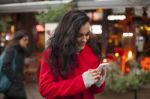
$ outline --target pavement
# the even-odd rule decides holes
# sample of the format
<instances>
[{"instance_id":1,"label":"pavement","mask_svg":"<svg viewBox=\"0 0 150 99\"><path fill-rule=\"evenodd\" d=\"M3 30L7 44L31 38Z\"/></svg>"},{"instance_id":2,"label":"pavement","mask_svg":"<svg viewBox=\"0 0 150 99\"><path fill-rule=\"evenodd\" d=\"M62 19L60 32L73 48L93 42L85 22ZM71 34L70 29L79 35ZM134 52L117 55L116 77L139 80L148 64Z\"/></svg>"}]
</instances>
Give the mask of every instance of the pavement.
<instances>
[{"instance_id":1,"label":"pavement","mask_svg":"<svg viewBox=\"0 0 150 99\"><path fill-rule=\"evenodd\" d=\"M25 87L26 92L27 96L27 99L45 99L43 98L42 97L39 92L38 89L38 88L36 83L28 83L30 84L26 84ZM3 95L3 94L0 93L0 99L2 99Z\"/></svg>"},{"instance_id":2,"label":"pavement","mask_svg":"<svg viewBox=\"0 0 150 99\"><path fill-rule=\"evenodd\" d=\"M116 93L110 92L112 93L107 93L97 94L95 97L95 99L150 99L150 89L148 88L144 88L146 89L142 89L138 90L137 95L135 98L135 93L132 91L131 91L124 93ZM44 99L40 94L38 90L38 88L37 83L26 83L25 88L27 96L27 99ZM0 94L0 99L2 99L3 95L4 94Z\"/></svg>"}]
</instances>

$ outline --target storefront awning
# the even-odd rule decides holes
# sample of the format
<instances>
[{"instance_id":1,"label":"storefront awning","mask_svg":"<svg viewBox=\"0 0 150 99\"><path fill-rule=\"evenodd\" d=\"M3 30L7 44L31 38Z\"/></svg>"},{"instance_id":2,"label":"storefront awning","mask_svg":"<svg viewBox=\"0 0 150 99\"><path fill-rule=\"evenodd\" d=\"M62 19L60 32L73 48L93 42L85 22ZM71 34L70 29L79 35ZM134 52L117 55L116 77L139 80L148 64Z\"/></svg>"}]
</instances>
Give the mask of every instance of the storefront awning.
<instances>
[{"instance_id":1,"label":"storefront awning","mask_svg":"<svg viewBox=\"0 0 150 99\"><path fill-rule=\"evenodd\" d=\"M48 9L50 7L54 7L58 6L62 4L66 4L72 1L73 0L56 0L58 1L54 0L56 1L46 1L32 2L17 3L5 4L1 4L0 7L0 13L11 13L26 12L33 12L42 11Z\"/></svg>"},{"instance_id":2,"label":"storefront awning","mask_svg":"<svg viewBox=\"0 0 150 99\"><path fill-rule=\"evenodd\" d=\"M62 4L66 4L72 2L74 2L76 5L78 9L84 10L102 8L118 8L122 7L120 8L133 7L149 7L150 5L150 0L56 0L52 1L47 1L31 2L16 3L2 4L0 6L0 13L10 13L27 12L33 12L42 11L48 9L50 7L54 7L58 6Z\"/></svg>"},{"instance_id":3,"label":"storefront awning","mask_svg":"<svg viewBox=\"0 0 150 99\"><path fill-rule=\"evenodd\" d=\"M79 0L77 3L78 10L79 9L85 10L86 8L86 10L89 9L105 8L114 8L125 7L123 8L130 7L149 7L150 5L150 0Z\"/></svg>"}]
</instances>

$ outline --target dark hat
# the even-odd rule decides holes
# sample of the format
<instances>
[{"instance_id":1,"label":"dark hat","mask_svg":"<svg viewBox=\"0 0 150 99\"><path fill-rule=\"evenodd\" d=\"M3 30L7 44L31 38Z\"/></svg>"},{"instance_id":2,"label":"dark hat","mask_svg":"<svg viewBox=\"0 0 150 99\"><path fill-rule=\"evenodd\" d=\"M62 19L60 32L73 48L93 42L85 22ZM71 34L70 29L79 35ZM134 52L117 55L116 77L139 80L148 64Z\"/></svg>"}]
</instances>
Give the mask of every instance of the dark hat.
<instances>
[{"instance_id":1,"label":"dark hat","mask_svg":"<svg viewBox=\"0 0 150 99\"><path fill-rule=\"evenodd\" d=\"M19 40L26 36L27 36L29 35L25 32L27 31L22 30L18 30L20 31L17 31L14 37L15 40Z\"/></svg>"}]
</instances>

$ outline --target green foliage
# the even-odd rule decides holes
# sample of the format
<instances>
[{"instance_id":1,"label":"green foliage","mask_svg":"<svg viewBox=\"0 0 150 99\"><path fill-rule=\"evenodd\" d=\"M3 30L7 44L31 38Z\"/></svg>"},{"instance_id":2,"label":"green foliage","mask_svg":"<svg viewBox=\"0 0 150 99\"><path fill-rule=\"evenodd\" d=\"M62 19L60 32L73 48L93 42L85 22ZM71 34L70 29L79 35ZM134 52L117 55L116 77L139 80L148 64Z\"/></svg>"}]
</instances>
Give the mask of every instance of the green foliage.
<instances>
[{"instance_id":1,"label":"green foliage","mask_svg":"<svg viewBox=\"0 0 150 99\"><path fill-rule=\"evenodd\" d=\"M150 84L150 71L142 71L140 78L140 82L142 82L142 84Z\"/></svg>"},{"instance_id":2,"label":"green foliage","mask_svg":"<svg viewBox=\"0 0 150 99\"><path fill-rule=\"evenodd\" d=\"M128 90L134 90L138 89L141 84L139 77L141 75L136 75L138 74L134 71L131 72L125 76L124 76L126 79L126 85L125 85Z\"/></svg>"},{"instance_id":3,"label":"green foliage","mask_svg":"<svg viewBox=\"0 0 150 99\"><path fill-rule=\"evenodd\" d=\"M8 21L9 23L11 21L11 18L8 16L4 16L6 17L0 17L0 32L6 32L7 28Z\"/></svg>"},{"instance_id":4,"label":"green foliage","mask_svg":"<svg viewBox=\"0 0 150 99\"><path fill-rule=\"evenodd\" d=\"M108 70L108 72L106 80L107 84L106 82L106 91L110 90L108 91L121 92L125 92L129 90L136 90L141 86L145 84L150 84L150 72L148 71L143 71L142 69L138 68L139 64L134 60L130 60L129 63L131 65L131 69L130 73L123 75L122 76L119 69L120 69L118 64L114 62L115 63L112 63Z\"/></svg>"},{"instance_id":5,"label":"green foliage","mask_svg":"<svg viewBox=\"0 0 150 99\"><path fill-rule=\"evenodd\" d=\"M52 8L52 7L49 8L47 12L43 12L37 15L36 14L36 19L37 19L39 23L43 23L54 22L58 22L61 16L66 12L72 9L70 4L65 4L67 5L62 5L55 7Z\"/></svg>"},{"instance_id":6,"label":"green foliage","mask_svg":"<svg viewBox=\"0 0 150 99\"><path fill-rule=\"evenodd\" d=\"M6 23L0 19L0 32L2 32L6 31Z\"/></svg>"}]
</instances>

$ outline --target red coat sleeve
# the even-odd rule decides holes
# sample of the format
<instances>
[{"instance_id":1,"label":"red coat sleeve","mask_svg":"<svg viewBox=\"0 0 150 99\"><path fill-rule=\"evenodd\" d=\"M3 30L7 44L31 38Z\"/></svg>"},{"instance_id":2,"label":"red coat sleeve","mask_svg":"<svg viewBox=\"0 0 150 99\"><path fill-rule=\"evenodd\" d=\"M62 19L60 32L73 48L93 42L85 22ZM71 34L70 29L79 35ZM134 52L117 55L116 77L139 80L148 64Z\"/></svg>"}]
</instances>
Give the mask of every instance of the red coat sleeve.
<instances>
[{"instance_id":1,"label":"red coat sleeve","mask_svg":"<svg viewBox=\"0 0 150 99\"><path fill-rule=\"evenodd\" d=\"M41 95L49 99L55 98L58 97L68 96L77 94L85 90L86 89L82 78L82 75L80 75L76 77L72 78L74 79L63 80L56 82L54 80L54 76L53 76L51 71L50 68L49 64L46 63L46 60L48 55L48 51L46 50L43 55L41 66L40 72L39 87L39 88Z\"/></svg>"},{"instance_id":2,"label":"red coat sleeve","mask_svg":"<svg viewBox=\"0 0 150 99\"><path fill-rule=\"evenodd\" d=\"M106 82L106 81L99 87L98 87L95 85L94 85L89 89L93 92L91 93L97 94L95 93L100 93L104 90Z\"/></svg>"}]
</instances>

